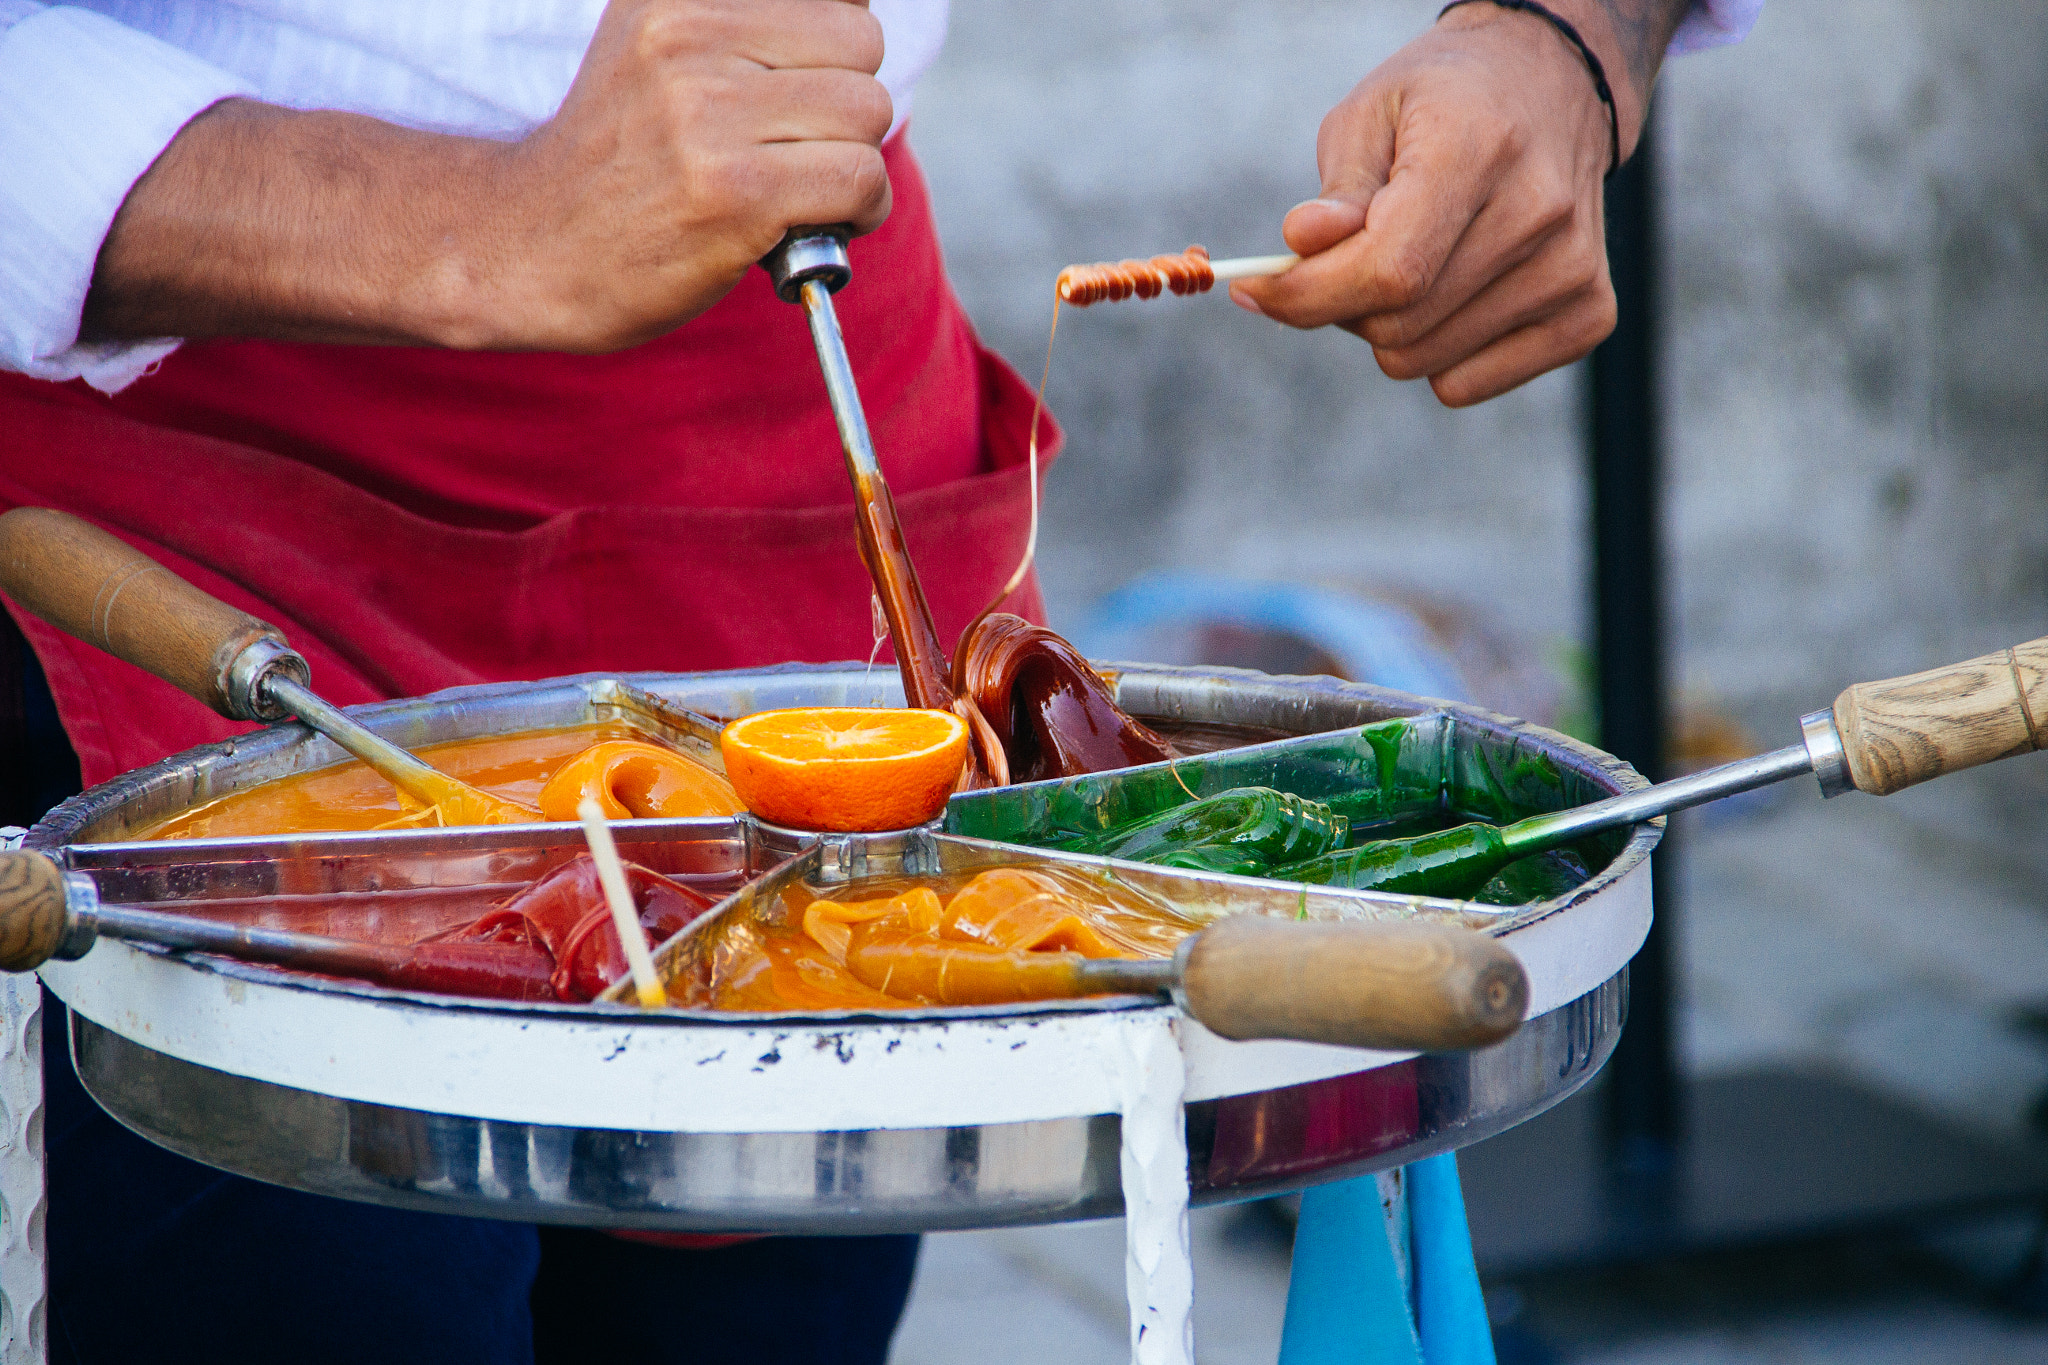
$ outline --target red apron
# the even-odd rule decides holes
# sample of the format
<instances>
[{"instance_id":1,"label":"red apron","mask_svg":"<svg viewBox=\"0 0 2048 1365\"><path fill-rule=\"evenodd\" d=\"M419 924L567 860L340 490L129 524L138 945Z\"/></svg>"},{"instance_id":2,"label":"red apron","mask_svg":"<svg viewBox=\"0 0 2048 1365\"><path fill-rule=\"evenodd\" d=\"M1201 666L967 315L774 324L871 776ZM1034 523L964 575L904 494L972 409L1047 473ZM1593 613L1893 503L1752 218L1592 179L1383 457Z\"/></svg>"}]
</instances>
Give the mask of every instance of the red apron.
<instances>
[{"instance_id":1,"label":"red apron","mask_svg":"<svg viewBox=\"0 0 2048 1365\"><path fill-rule=\"evenodd\" d=\"M279 626L311 662L315 689L339 705L588 670L688 670L865 658L873 645L868 582L856 550L849 485L804 318L754 270L723 302L667 337L619 354L595 357L229 342L189 344L117 397L0 374L0 505L58 506L102 524L215 595ZM922 176L900 136L886 148L896 206L886 226L852 244L853 282L836 300L876 441L943 640L951 641L1012 571L1027 532L1026 438L1033 396L1010 368L980 345L946 282ZM15 612L45 668L87 784L239 730L166 684ZM1037 619L1043 606L1034 581L1008 607Z\"/></svg>"}]
</instances>

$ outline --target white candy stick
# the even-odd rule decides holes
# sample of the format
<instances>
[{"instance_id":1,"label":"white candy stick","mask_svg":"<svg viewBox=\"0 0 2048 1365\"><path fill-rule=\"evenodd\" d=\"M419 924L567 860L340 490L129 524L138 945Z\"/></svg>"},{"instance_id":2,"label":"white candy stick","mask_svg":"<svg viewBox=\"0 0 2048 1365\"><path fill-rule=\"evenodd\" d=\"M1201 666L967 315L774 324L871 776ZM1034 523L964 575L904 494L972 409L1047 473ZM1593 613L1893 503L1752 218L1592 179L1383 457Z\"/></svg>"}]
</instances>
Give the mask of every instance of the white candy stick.
<instances>
[{"instance_id":1,"label":"white candy stick","mask_svg":"<svg viewBox=\"0 0 2048 1365\"><path fill-rule=\"evenodd\" d=\"M1215 279L1220 282L1241 278L1281 274L1300 261L1300 257L1293 254L1270 255L1236 258L1212 261L1211 267Z\"/></svg>"},{"instance_id":2,"label":"white candy stick","mask_svg":"<svg viewBox=\"0 0 2048 1365\"><path fill-rule=\"evenodd\" d=\"M625 876L624 867L602 808L594 798L586 797L579 802L578 813L633 978L639 1003L644 1007L657 1008L667 1005L666 995L659 982L643 928L641 924Z\"/></svg>"}]
</instances>

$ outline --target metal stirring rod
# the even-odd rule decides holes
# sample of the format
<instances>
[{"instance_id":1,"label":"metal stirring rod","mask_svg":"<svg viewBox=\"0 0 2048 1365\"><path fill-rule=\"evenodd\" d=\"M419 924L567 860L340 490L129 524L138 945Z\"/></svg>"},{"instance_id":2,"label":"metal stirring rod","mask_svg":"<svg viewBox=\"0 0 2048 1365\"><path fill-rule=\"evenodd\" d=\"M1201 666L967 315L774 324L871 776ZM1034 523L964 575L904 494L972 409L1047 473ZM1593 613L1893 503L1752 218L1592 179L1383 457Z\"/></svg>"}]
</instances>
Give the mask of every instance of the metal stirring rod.
<instances>
[{"instance_id":1,"label":"metal stirring rod","mask_svg":"<svg viewBox=\"0 0 2048 1365\"><path fill-rule=\"evenodd\" d=\"M1273 869L1276 877L1409 894L1468 896L1508 863L1603 830L1623 827L1812 771L1826 798L1854 790L1881 796L1953 771L2048 747L2048 683L2048 637L1990 655L1904 677L1853 685L1838 696L1833 707L1801 717L1802 743L1577 808L1538 815L1504 826L1468 824L1431 834L1368 843Z\"/></svg>"},{"instance_id":2,"label":"metal stirring rod","mask_svg":"<svg viewBox=\"0 0 2048 1365\"><path fill-rule=\"evenodd\" d=\"M787 302L801 304L806 314L850 475L857 484L882 478L872 439L831 295L851 281L851 269L845 228L797 228L764 262L778 296Z\"/></svg>"},{"instance_id":3,"label":"metal stirring rod","mask_svg":"<svg viewBox=\"0 0 2048 1365\"><path fill-rule=\"evenodd\" d=\"M868 564L896 647L908 705L948 710L954 701L949 679L950 652L941 645L927 604L906 551L892 496L880 467L831 295L852 280L845 227L801 227L791 229L781 244L763 262L779 298L804 307L854 491L863 558Z\"/></svg>"},{"instance_id":4,"label":"metal stirring rod","mask_svg":"<svg viewBox=\"0 0 2048 1365\"><path fill-rule=\"evenodd\" d=\"M1590 833L1630 825L1812 772L1818 776L1824 796L1835 796L1854 787L1848 780L1843 746L1830 711L1816 711L1802 718L1802 743L1567 810L1525 818L1502 830L1513 848L1548 849Z\"/></svg>"}]
</instances>

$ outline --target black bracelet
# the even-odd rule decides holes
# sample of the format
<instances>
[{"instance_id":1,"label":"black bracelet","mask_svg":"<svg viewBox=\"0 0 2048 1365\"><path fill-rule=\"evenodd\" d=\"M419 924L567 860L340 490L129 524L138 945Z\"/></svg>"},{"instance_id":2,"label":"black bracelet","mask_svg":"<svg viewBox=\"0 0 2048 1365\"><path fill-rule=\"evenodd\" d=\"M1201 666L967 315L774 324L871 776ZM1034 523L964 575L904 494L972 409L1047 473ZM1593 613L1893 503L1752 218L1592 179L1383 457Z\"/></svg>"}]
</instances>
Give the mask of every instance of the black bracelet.
<instances>
[{"instance_id":1,"label":"black bracelet","mask_svg":"<svg viewBox=\"0 0 2048 1365\"><path fill-rule=\"evenodd\" d=\"M1610 127L1611 160L1607 174L1611 176L1620 164L1618 115L1617 108L1602 62L1572 23L1534 0L1484 0L1500 8L1533 14L1547 21L1580 53L1588 69L1598 97L1606 109ZM1478 0L1450 0L1439 13L1439 20L1451 10Z\"/></svg>"}]
</instances>

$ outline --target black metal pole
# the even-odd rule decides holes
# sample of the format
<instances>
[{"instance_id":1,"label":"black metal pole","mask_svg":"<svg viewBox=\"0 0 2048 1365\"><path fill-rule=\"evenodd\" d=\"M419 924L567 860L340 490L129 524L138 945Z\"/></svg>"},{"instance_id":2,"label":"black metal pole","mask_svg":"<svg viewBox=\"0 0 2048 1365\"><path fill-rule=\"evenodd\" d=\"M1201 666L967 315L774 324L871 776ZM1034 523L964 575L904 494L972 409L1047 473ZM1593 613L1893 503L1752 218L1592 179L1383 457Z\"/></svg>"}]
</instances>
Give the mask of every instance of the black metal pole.
<instances>
[{"instance_id":1,"label":"black metal pole","mask_svg":"<svg viewBox=\"0 0 2048 1365\"><path fill-rule=\"evenodd\" d=\"M1647 125L1633 157L1607 184L1607 253L1619 307L1615 332L1592 356L1589 410L1595 642L1602 745L1655 781L1663 777L1666 736L1661 494L1655 162L1652 125ZM1625 1178L1655 1180L1669 1171L1681 1133L1679 1083L1675 1065L1672 930L1676 909L1673 840L1668 832L1652 866L1656 919L1647 941L1631 965L1629 1017L1607 1071L1606 1130L1608 1167Z\"/></svg>"}]
</instances>

